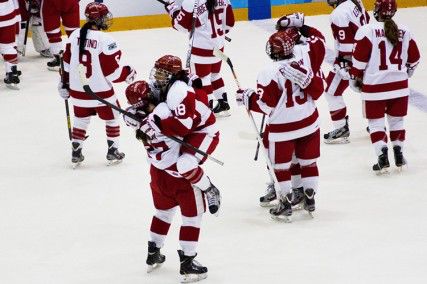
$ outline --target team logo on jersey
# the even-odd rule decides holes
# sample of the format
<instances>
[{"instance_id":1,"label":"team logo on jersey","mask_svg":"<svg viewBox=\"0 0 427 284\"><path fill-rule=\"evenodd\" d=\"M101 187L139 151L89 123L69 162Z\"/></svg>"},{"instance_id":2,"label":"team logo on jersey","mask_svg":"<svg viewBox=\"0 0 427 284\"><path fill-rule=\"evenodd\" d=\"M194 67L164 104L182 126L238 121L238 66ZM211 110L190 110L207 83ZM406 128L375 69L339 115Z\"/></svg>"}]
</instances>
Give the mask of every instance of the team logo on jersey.
<instances>
[{"instance_id":1,"label":"team logo on jersey","mask_svg":"<svg viewBox=\"0 0 427 284\"><path fill-rule=\"evenodd\" d=\"M108 44L108 50L112 50L117 48L117 43L113 42L115 43L111 43L109 46Z\"/></svg>"}]
</instances>

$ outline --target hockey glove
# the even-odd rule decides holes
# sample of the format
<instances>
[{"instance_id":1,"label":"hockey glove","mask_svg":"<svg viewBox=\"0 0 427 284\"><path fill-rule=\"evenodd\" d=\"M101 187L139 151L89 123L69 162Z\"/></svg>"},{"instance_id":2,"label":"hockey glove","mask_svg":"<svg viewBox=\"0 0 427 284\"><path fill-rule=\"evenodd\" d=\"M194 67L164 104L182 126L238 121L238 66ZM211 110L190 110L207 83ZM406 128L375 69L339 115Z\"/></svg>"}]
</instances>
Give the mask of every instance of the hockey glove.
<instances>
[{"instance_id":1,"label":"hockey glove","mask_svg":"<svg viewBox=\"0 0 427 284\"><path fill-rule=\"evenodd\" d=\"M159 127L160 123L160 119L157 115L153 114L151 114L143 120L141 125L140 130L146 134L148 139L150 140L154 140L160 133L161 135L161 131Z\"/></svg>"},{"instance_id":2,"label":"hockey glove","mask_svg":"<svg viewBox=\"0 0 427 284\"><path fill-rule=\"evenodd\" d=\"M334 64L333 69L334 67L334 72L340 76L343 80L348 80L350 79L349 68L348 66L344 66L341 64Z\"/></svg>"},{"instance_id":3,"label":"hockey glove","mask_svg":"<svg viewBox=\"0 0 427 284\"><path fill-rule=\"evenodd\" d=\"M349 81L349 85L352 90L357 93L361 93L362 85L363 85L362 80L362 79L352 76Z\"/></svg>"},{"instance_id":4,"label":"hockey glove","mask_svg":"<svg viewBox=\"0 0 427 284\"><path fill-rule=\"evenodd\" d=\"M170 4L166 4L165 7L165 8L169 15L173 18L175 18L176 15L179 10L180 9L178 5L176 5L175 1L171 1L171 2L168 3Z\"/></svg>"},{"instance_id":5,"label":"hockey glove","mask_svg":"<svg viewBox=\"0 0 427 284\"><path fill-rule=\"evenodd\" d=\"M239 89L236 94L236 101L238 106L242 106L243 105L247 108L249 108L249 103L251 95L256 92L252 89L248 88L243 90L241 89Z\"/></svg>"},{"instance_id":6,"label":"hockey glove","mask_svg":"<svg viewBox=\"0 0 427 284\"><path fill-rule=\"evenodd\" d=\"M314 75L312 70L299 63L295 61L286 64L285 68L281 69L283 70L283 75L289 80L298 85L303 89L307 88L311 82L312 79Z\"/></svg>"},{"instance_id":7,"label":"hockey glove","mask_svg":"<svg viewBox=\"0 0 427 284\"><path fill-rule=\"evenodd\" d=\"M127 116L129 115L123 114L123 119L127 126L132 127L132 128L137 130L140 129L143 119L147 116L145 112L141 110L138 110L133 107L128 107L126 110L127 112L136 116L138 118L137 119Z\"/></svg>"},{"instance_id":8,"label":"hockey glove","mask_svg":"<svg viewBox=\"0 0 427 284\"><path fill-rule=\"evenodd\" d=\"M281 29L291 27L301 28L304 24L304 14L299 12L291 14L287 15L286 15L282 17L277 21L276 26L276 30L280 30Z\"/></svg>"},{"instance_id":9,"label":"hockey glove","mask_svg":"<svg viewBox=\"0 0 427 284\"><path fill-rule=\"evenodd\" d=\"M135 79L137 73L135 69L130 66L125 66L127 69L128 67L129 73L125 80L127 84L131 84Z\"/></svg>"},{"instance_id":10,"label":"hockey glove","mask_svg":"<svg viewBox=\"0 0 427 284\"><path fill-rule=\"evenodd\" d=\"M414 73L416 68L417 68L418 64L418 62L414 64L407 63L407 65L406 63L408 77L410 78L412 77Z\"/></svg>"},{"instance_id":11,"label":"hockey glove","mask_svg":"<svg viewBox=\"0 0 427 284\"><path fill-rule=\"evenodd\" d=\"M64 84L60 81L58 85L58 92L61 98L63 98L65 100L69 99L70 95L69 94L69 86L66 84Z\"/></svg>"}]
</instances>

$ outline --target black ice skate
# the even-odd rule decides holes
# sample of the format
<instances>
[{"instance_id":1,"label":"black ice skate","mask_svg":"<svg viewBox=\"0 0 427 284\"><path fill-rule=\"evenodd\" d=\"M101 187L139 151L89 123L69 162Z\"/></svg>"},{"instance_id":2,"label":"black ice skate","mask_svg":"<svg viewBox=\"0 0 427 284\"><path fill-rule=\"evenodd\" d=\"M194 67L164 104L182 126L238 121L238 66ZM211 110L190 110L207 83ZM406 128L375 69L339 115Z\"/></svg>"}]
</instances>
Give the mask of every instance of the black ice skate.
<instances>
[{"instance_id":1,"label":"black ice skate","mask_svg":"<svg viewBox=\"0 0 427 284\"><path fill-rule=\"evenodd\" d=\"M267 186L266 193L265 195L260 197L260 206L263 207L271 207L275 205L273 202L273 201L277 200L277 198L275 188L273 183L269 183Z\"/></svg>"},{"instance_id":2,"label":"black ice skate","mask_svg":"<svg viewBox=\"0 0 427 284\"><path fill-rule=\"evenodd\" d=\"M270 209L270 214L273 219L283 221L289 223L291 222L292 208L291 202L292 200L292 193L288 193L283 199L281 199L276 207Z\"/></svg>"},{"instance_id":3,"label":"black ice skate","mask_svg":"<svg viewBox=\"0 0 427 284\"><path fill-rule=\"evenodd\" d=\"M376 173L378 175L388 173L388 169L390 166L388 156L388 149L387 147L383 147L381 151L382 151L382 153L378 158L378 163L377 163L373 165L373 169Z\"/></svg>"},{"instance_id":4,"label":"black ice skate","mask_svg":"<svg viewBox=\"0 0 427 284\"><path fill-rule=\"evenodd\" d=\"M18 85L20 82L19 76L21 75L21 72L17 70L17 66L12 66L11 68L11 72L7 72L6 75L5 79L4 77L4 82L8 88L15 90L19 90L19 86Z\"/></svg>"},{"instance_id":5,"label":"black ice skate","mask_svg":"<svg viewBox=\"0 0 427 284\"><path fill-rule=\"evenodd\" d=\"M205 192L209 210L211 214L218 215L218 211L220 207L221 199L220 191L211 183L208 189L203 192Z\"/></svg>"},{"instance_id":6,"label":"black ice skate","mask_svg":"<svg viewBox=\"0 0 427 284\"><path fill-rule=\"evenodd\" d=\"M227 95L225 92L222 96L222 99L218 99L217 104L212 110L214 113L216 117L226 117L231 115L229 109L230 111L230 107L228 103Z\"/></svg>"},{"instance_id":7,"label":"black ice skate","mask_svg":"<svg viewBox=\"0 0 427 284\"><path fill-rule=\"evenodd\" d=\"M84 160L84 156L82 154L82 150L81 143L76 142L72 142L72 160L71 158L73 169L77 168Z\"/></svg>"},{"instance_id":8,"label":"black ice skate","mask_svg":"<svg viewBox=\"0 0 427 284\"><path fill-rule=\"evenodd\" d=\"M346 116L345 119L346 121L344 126L340 128L334 130L328 133L324 134L324 142L327 144L345 144L350 142L349 139L350 133L348 123L348 116Z\"/></svg>"},{"instance_id":9,"label":"black ice skate","mask_svg":"<svg viewBox=\"0 0 427 284\"><path fill-rule=\"evenodd\" d=\"M178 252L180 260L180 267L181 283L185 283L196 282L204 279L208 277L207 276L208 269L193 259L198 255L192 256L186 256L182 250L178 250Z\"/></svg>"},{"instance_id":10,"label":"black ice skate","mask_svg":"<svg viewBox=\"0 0 427 284\"><path fill-rule=\"evenodd\" d=\"M309 188L304 190L304 211L305 209L308 213L309 211L310 216L313 217L312 212L316 211L315 210L315 200L314 198L315 192L313 189Z\"/></svg>"},{"instance_id":11,"label":"black ice skate","mask_svg":"<svg viewBox=\"0 0 427 284\"><path fill-rule=\"evenodd\" d=\"M165 256L160 253L160 248L157 248L155 242L148 241L148 253L146 263L148 265L147 269L147 273L149 273L158 268L165 262Z\"/></svg>"},{"instance_id":12,"label":"black ice skate","mask_svg":"<svg viewBox=\"0 0 427 284\"><path fill-rule=\"evenodd\" d=\"M393 147L394 157L396 167L398 167L400 171L405 164L406 166L406 159L405 159L401 150L401 147L396 145L396 146Z\"/></svg>"},{"instance_id":13,"label":"black ice skate","mask_svg":"<svg viewBox=\"0 0 427 284\"><path fill-rule=\"evenodd\" d=\"M298 210L302 209L301 206L301 204L304 200L304 191L303 187L298 187L300 188L293 188L292 191L292 200L291 204L294 210Z\"/></svg>"},{"instance_id":14,"label":"black ice skate","mask_svg":"<svg viewBox=\"0 0 427 284\"><path fill-rule=\"evenodd\" d=\"M53 60L48 62L47 65L48 70L53 71L59 71L60 67L60 56L58 55L54 55L54 56Z\"/></svg>"},{"instance_id":15,"label":"black ice skate","mask_svg":"<svg viewBox=\"0 0 427 284\"><path fill-rule=\"evenodd\" d=\"M119 152L118 148L114 147L114 142L110 140L107 140L108 146L108 151L106 157L108 161L108 165L114 165L120 163L121 163L125 156L125 154L121 152Z\"/></svg>"}]
</instances>

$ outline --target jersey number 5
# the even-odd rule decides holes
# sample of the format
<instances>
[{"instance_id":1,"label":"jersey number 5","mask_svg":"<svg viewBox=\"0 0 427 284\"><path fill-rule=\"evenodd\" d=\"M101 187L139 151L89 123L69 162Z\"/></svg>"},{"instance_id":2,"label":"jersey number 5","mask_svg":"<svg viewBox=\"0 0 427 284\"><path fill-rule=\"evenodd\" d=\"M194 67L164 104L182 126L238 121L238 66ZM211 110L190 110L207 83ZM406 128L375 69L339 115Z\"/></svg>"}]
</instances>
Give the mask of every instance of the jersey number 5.
<instances>
[{"instance_id":1,"label":"jersey number 5","mask_svg":"<svg viewBox=\"0 0 427 284\"><path fill-rule=\"evenodd\" d=\"M86 78L90 78L92 75L92 61L91 54L88 50L84 50L84 52L79 54L79 62L86 67Z\"/></svg>"}]
</instances>

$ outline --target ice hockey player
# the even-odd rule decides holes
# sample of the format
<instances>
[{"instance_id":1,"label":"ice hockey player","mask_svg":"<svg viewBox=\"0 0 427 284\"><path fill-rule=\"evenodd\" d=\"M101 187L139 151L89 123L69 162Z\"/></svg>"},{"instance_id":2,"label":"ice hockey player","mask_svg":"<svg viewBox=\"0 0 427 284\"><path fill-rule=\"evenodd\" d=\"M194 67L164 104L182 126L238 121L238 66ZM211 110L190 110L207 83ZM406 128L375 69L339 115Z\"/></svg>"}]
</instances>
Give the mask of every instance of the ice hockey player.
<instances>
[{"instance_id":1,"label":"ice hockey player","mask_svg":"<svg viewBox=\"0 0 427 284\"><path fill-rule=\"evenodd\" d=\"M396 24L393 18L397 9L396 0L375 0L374 15L376 21L360 28L356 34L353 57L353 65L350 72L352 78L351 87L357 91L361 92L365 116L368 120L371 140L379 161L373 165L373 170L379 174L386 172L389 167L388 151L387 142L388 138L385 129L385 115L387 115L390 133L390 138L393 148L395 163L396 167L400 168L407 163L402 153L406 134L404 126L404 118L407 114L408 106L408 98L410 91L408 87L408 78L412 76L418 64L420 57L419 49L411 33L405 26Z\"/></svg>"},{"instance_id":2,"label":"ice hockey player","mask_svg":"<svg viewBox=\"0 0 427 284\"><path fill-rule=\"evenodd\" d=\"M233 10L229 0L183 0L181 7L177 6L173 0L169 5L166 5L166 9L172 18L172 24L174 28L180 31L189 32L191 36L190 41L189 56L190 62L188 62L191 72L196 74L202 80L205 92L209 95L210 105L216 116L230 116L227 94L224 87L224 82L220 73L222 61L213 54L213 48L224 49L225 36L231 29L234 25L235 20Z\"/></svg>"},{"instance_id":3,"label":"ice hockey player","mask_svg":"<svg viewBox=\"0 0 427 284\"><path fill-rule=\"evenodd\" d=\"M334 8L330 16L330 20L332 31L335 41L335 48L336 58L333 69L327 77L327 86L325 90L325 94L328 104L332 121L333 122L334 130L328 133L324 134L324 142L328 144L334 144L349 143L350 132L346 105L343 98L343 94L349 84L348 79L348 70L351 64L352 52L354 37L358 29L369 22L369 16L365 9L361 0L327 0L328 4Z\"/></svg>"},{"instance_id":4,"label":"ice hockey player","mask_svg":"<svg viewBox=\"0 0 427 284\"><path fill-rule=\"evenodd\" d=\"M8 88L18 90L20 81L19 77L21 73L18 69L17 65L18 63L18 57L17 52L15 48L16 44L16 24L19 17L19 9L17 9L13 0L0 0L0 52L3 57L5 63L5 67L6 75L3 81Z\"/></svg>"},{"instance_id":5,"label":"ice hockey player","mask_svg":"<svg viewBox=\"0 0 427 284\"><path fill-rule=\"evenodd\" d=\"M49 40L50 46L50 51L54 58L53 60L47 63L47 68L52 71L58 71L60 67L60 54L63 49L60 26L62 21L65 31L68 37L75 30L79 28L80 24L79 9L79 0L69 0L65 1L61 0L42 0L41 5L41 14L43 23L43 27Z\"/></svg>"},{"instance_id":6,"label":"ice hockey player","mask_svg":"<svg viewBox=\"0 0 427 284\"><path fill-rule=\"evenodd\" d=\"M110 107L103 104L84 92L79 75L79 64L86 68L86 77L89 81L89 85L96 95L114 104L119 105L111 83L127 82L131 84L137 72L131 67L120 63L122 53L117 43L109 34L101 32L108 29L112 21L112 16L105 4L93 2L87 5L85 9L86 23L81 29L77 29L70 35L63 58L64 62L64 82L60 82L58 89L62 98L67 99L71 96L74 109L74 120L72 134L72 160L73 166L79 165L84 159L82 152L82 146L86 136L86 131L90 122L90 116L97 115L105 121L108 149L106 157L110 165L121 161L126 156L118 150L119 146L120 126L117 112Z\"/></svg>"},{"instance_id":7,"label":"ice hockey player","mask_svg":"<svg viewBox=\"0 0 427 284\"><path fill-rule=\"evenodd\" d=\"M148 254L147 258L148 272L160 266L165 260L165 256L161 254L160 249L162 248L173 218L178 207L180 208L183 222L180 231L180 245L182 249L178 251L180 262L180 268L181 282L194 282L206 278L208 269L195 260L203 212L205 212L204 193L199 187L194 185L188 177L183 175L179 170L183 163L192 164L194 160L181 145L169 138L176 133L167 130L175 114L169 108L167 100L163 102L157 91L145 81L137 81L126 88L126 96L131 107L126 110L141 118L136 120L125 115L124 119L127 125L136 129L136 137L143 142L147 151L148 157L151 167L150 171L152 196L156 212L153 217L150 230L150 240L148 244ZM199 106L198 120L199 124L206 124L204 113L210 113L208 120L215 122L214 115L204 103L203 106ZM215 193L219 198L219 191L213 187L207 194ZM219 208L219 202L216 208L210 207L210 213L216 213ZM186 137L186 142L195 142L189 133ZM200 177L200 172L195 172L192 179ZM196 136L202 137L195 132ZM212 129L215 124L211 124Z\"/></svg>"},{"instance_id":8,"label":"ice hockey player","mask_svg":"<svg viewBox=\"0 0 427 284\"><path fill-rule=\"evenodd\" d=\"M292 155L294 154L301 167L302 184L304 189L304 208L309 212L313 212L315 208L314 196L318 186L318 170L316 162L320 154L320 136L318 112L315 103L324 91L322 79L320 75L320 67L325 55L325 49L324 36L317 30L304 24L303 16L300 20L293 22L293 29L280 30L270 36L266 46L266 52L274 62L262 70L258 75L256 92L250 89L241 90L237 92L237 103L244 106L252 111L264 113L267 117L268 151L270 160L274 166L274 172L281 186L277 191L279 202L278 206L269 210L272 217L289 221L292 214L291 172ZM299 31L307 40L306 44L294 48L299 39Z\"/></svg>"},{"instance_id":9,"label":"ice hockey player","mask_svg":"<svg viewBox=\"0 0 427 284\"><path fill-rule=\"evenodd\" d=\"M20 54L25 55L25 51L26 47L25 45L26 29L31 29L32 39L33 44L35 49L41 56L51 58L49 57L53 57L50 51L49 47L50 47L48 38L43 28L42 23L40 12L41 4L41 0L19 0L20 9L21 13L21 27L18 38L17 49ZM27 28L27 24L29 25Z\"/></svg>"}]
</instances>

